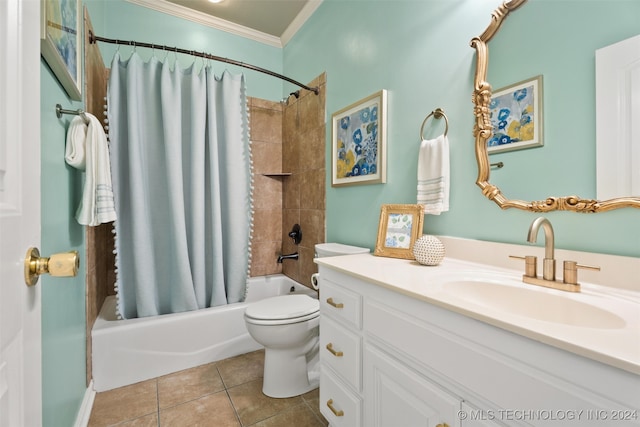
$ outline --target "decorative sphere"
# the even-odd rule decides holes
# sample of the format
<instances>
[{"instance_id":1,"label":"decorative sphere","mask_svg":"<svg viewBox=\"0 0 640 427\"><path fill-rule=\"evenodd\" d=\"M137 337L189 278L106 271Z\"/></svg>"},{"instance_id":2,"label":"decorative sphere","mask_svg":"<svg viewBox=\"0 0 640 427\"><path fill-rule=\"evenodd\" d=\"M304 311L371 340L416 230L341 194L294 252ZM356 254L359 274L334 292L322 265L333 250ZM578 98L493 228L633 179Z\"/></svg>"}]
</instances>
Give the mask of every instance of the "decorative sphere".
<instances>
[{"instance_id":1,"label":"decorative sphere","mask_svg":"<svg viewBox=\"0 0 640 427\"><path fill-rule=\"evenodd\" d=\"M444 257L445 253L445 249L444 245L437 237L430 235L424 235L416 240L413 249L413 254L417 262L424 265L434 266L440 264Z\"/></svg>"}]
</instances>

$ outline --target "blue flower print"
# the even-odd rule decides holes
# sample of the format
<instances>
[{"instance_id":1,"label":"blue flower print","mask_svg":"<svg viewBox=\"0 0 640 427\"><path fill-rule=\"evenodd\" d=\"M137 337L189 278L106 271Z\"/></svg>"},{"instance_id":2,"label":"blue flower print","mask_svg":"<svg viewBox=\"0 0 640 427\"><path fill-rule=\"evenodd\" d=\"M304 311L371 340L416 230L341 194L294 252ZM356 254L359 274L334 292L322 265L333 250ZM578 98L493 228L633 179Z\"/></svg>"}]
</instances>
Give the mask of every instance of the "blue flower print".
<instances>
[{"instance_id":1,"label":"blue flower print","mask_svg":"<svg viewBox=\"0 0 640 427\"><path fill-rule=\"evenodd\" d=\"M361 145L363 137L361 129L356 129L353 134L352 138L354 143L359 145L360 143Z\"/></svg>"},{"instance_id":2,"label":"blue flower print","mask_svg":"<svg viewBox=\"0 0 640 427\"><path fill-rule=\"evenodd\" d=\"M373 106L371 109L370 116L370 120L373 122L377 122L378 118L378 108L377 106Z\"/></svg>"},{"instance_id":3,"label":"blue flower print","mask_svg":"<svg viewBox=\"0 0 640 427\"><path fill-rule=\"evenodd\" d=\"M488 146L490 147L499 145L499 137L497 136L493 136L488 142Z\"/></svg>"},{"instance_id":4,"label":"blue flower print","mask_svg":"<svg viewBox=\"0 0 640 427\"><path fill-rule=\"evenodd\" d=\"M377 140L378 125L377 121L375 122L373 122L368 125L367 126L367 132L371 134L371 137L373 140Z\"/></svg>"},{"instance_id":5,"label":"blue flower print","mask_svg":"<svg viewBox=\"0 0 640 427\"><path fill-rule=\"evenodd\" d=\"M356 164L353 168L351 172L351 176L360 176L361 174L360 165L358 164Z\"/></svg>"},{"instance_id":6,"label":"blue flower print","mask_svg":"<svg viewBox=\"0 0 640 427\"><path fill-rule=\"evenodd\" d=\"M350 124L350 117L348 116L344 116L346 117L341 118L340 123L340 127L343 129L348 129L348 128Z\"/></svg>"},{"instance_id":7,"label":"blue flower print","mask_svg":"<svg viewBox=\"0 0 640 427\"><path fill-rule=\"evenodd\" d=\"M363 123L367 123L370 119L370 110L369 108L365 108L361 110L360 111L360 118L362 122Z\"/></svg>"},{"instance_id":8,"label":"blue flower print","mask_svg":"<svg viewBox=\"0 0 640 427\"><path fill-rule=\"evenodd\" d=\"M503 121L501 120L506 120L511 114L511 113L510 109L506 108L503 108L502 110L501 108L498 114L498 120Z\"/></svg>"},{"instance_id":9,"label":"blue flower print","mask_svg":"<svg viewBox=\"0 0 640 427\"><path fill-rule=\"evenodd\" d=\"M489 107L491 110L495 109L498 105L499 101L498 99L492 98L490 101Z\"/></svg>"},{"instance_id":10,"label":"blue flower print","mask_svg":"<svg viewBox=\"0 0 640 427\"><path fill-rule=\"evenodd\" d=\"M354 149L355 152L357 156L360 156L362 153L363 149L361 145L356 145Z\"/></svg>"},{"instance_id":11,"label":"blue flower print","mask_svg":"<svg viewBox=\"0 0 640 427\"><path fill-rule=\"evenodd\" d=\"M501 135L499 139L499 145L503 145L511 143L511 138L507 135Z\"/></svg>"},{"instance_id":12,"label":"blue flower print","mask_svg":"<svg viewBox=\"0 0 640 427\"><path fill-rule=\"evenodd\" d=\"M361 166L360 172L361 170L361 175L368 175L370 170L369 165L365 163Z\"/></svg>"},{"instance_id":13,"label":"blue flower print","mask_svg":"<svg viewBox=\"0 0 640 427\"><path fill-rule=\"evenodd\" d=\"M501 120L498 124L498 129L503 130L506 128L507 124L508 124L506 120Z\"/></svg>"},{"instance_id":14,"label":"blue flower print","mask_svg":"<svg viewBox=\"0 0 640 427\"><path fill-rule=\"evenodd\" d=\"M531 116L527 114L523 114L520 121L521 126L523 126L532 122L532 120Z\"/></svg>"},{"instance_id":15,"label":"blue flower print","mask_svg":"<svg viewBox=\"0 0 640 427\"><path fill-rule=\"evenodd\" d=\"M514 92L513 96L516 101L522 101L527 95L527 88L525 88L518 90L514 91Z\"/></svg>"}]
</instances>

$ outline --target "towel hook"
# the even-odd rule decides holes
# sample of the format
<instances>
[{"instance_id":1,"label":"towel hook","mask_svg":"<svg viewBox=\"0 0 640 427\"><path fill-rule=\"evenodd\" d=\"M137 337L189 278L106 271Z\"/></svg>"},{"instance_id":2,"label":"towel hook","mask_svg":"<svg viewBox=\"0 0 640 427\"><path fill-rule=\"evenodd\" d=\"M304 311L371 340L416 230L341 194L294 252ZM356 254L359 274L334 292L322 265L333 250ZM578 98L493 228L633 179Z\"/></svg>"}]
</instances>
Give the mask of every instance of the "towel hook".
<instances>
[{"instance_id":1,"label":"towel hook","mask_svg":"<svg viewBox=\"0 0 640 427\"><path fill-rule=\"evenodd\" d=\"M442 109L438 107L434 110L428 115L426 117L424 120L420 129L420 139L423 140L424 138L423 134L424 130L424 127L428 119L433 116L434 118L439 119L444 118L445 120L445 129L444 136L446 136L448 132L448 119L446 115Z\"/></svg>"}]
</instances>

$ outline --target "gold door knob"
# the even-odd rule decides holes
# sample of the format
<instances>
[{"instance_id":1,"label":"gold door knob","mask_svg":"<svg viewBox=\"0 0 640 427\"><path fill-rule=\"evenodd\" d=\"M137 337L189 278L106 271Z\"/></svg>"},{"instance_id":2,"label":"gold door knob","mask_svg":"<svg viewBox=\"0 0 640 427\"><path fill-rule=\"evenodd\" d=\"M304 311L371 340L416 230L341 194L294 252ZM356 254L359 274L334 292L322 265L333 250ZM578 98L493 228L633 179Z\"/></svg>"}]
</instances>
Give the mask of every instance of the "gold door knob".
<instances>
[{"instance_id":1,"label":"gold door knob","mask_svg":"<svg viewBox=\"0 0 640 427\"><path fill-rule=\"evenodd\" d=\"M38 249L32 247L27 251L24 262L24 274L26 286L32 286L36 284L41 274L49 274L55 277L76 277L79 266L79 258L77 250L63 253L54 254L49 257L41 257Z\"/></svg>"}]
</instances>

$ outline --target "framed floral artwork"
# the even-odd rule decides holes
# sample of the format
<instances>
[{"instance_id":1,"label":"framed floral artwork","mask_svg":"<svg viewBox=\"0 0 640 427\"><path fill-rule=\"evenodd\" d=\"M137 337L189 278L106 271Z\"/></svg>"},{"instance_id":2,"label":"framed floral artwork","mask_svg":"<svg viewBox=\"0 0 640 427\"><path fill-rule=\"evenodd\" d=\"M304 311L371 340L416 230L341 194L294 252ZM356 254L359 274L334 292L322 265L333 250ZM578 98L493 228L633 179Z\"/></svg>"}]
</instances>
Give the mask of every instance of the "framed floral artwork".
<instances>
[{"instance_id":1,"label":"framed floral artwork","mask_svg":"<svg viewBox=\"0 0 640 427\"><path fill-rule=\"evenodd\" d=\"M41 5L41 54L70 98L77 101L81 101L82 73L81 59L80 55L82 38L80 37L82 32L80 0L60 0L56 1L42 0Z\"/></svg>"},{"instance_id":2,"label":"framed floral artwork","mask_svg":"<svg viewBox=\"0 0 640 427\"><path fill-rule=\"evenodd\" d=\"M373 255L397 258L414 259L413 251L413 247L416 241L423 234L424 209L423 205L417 204L386 204L381 206L378 234L376 244Z\"/></svg>"},{"instance_id":3,"label":"framed floral artwork","mask_svg":"<svg viewBox=\"0 0 640 427\"><path fill-rule=\"evenodd\" d=\"M336 112L332 116L332 187L362 184L386 183L386 103L387 95L386 90L381 90L347 107Z\"/></svg>"},{"instance_id":4,"label":"framed floral artwork","mask_svg":"<svg viewBox=\"0 0 640 427\"><path fill-rule=\"evenodd\" d=\"M493 135L487 142L487 150L489 154L534 147L543 146L543 112L542 108L543 88L543 79L541 75L495 91L492 95L490 106L490 113Z\"/></svg>"}]
</instances>

